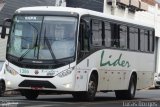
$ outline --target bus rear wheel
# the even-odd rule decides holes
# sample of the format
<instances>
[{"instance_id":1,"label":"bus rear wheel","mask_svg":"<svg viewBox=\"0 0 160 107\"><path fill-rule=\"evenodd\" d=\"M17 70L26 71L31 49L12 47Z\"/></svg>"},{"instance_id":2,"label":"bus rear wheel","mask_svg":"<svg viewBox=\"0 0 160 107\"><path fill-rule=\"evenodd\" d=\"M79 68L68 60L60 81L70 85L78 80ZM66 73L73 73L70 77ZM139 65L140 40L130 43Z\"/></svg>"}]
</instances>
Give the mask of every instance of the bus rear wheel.
<instances>
[{"instance_id":1,"label":"bus rear wheel","mask_svg":"<svg viewBox=\"0 0 160 107\"><path fill-rule=\"evenodd\" d=\"M136 87L137 81L135 76L133 75L132 74L129 85L128 90L119 90L115 91L116 98L121 99L126 99L130 100L134 98L135 96L136 91Z\"/></svg>"},{"instance_id":2,"label":"bus rear wheel","mask_svg":"<svg viewBox=\"0 0 160 107\"><path fill-rule=\"evenodd\" d=\"M36 100L39 94L39 91L33 90L22 90L21 92L22 96L24 96L29 100Z\"/></svg>"}]
</instances>

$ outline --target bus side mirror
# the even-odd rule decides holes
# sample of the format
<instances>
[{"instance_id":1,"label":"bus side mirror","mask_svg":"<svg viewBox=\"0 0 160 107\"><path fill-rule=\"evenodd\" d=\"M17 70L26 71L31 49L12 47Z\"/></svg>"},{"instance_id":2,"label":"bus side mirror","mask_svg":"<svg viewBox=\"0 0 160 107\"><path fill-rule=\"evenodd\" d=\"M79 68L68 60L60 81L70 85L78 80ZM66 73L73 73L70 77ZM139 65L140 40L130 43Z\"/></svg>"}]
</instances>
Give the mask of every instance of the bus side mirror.
<instances>
[{"instance_id":1,"label":"bus side mirror","mask_svg":"<svg viewBox=\"0 0 160 107\"><path fill-rule=\"evenodd\" d=\"M12 22L12 20L7 18L7 20L6 18L3 22L1 34L1 38L4 39L6 35L6 30L7 24Z\"/></svg>"}]
</instances>

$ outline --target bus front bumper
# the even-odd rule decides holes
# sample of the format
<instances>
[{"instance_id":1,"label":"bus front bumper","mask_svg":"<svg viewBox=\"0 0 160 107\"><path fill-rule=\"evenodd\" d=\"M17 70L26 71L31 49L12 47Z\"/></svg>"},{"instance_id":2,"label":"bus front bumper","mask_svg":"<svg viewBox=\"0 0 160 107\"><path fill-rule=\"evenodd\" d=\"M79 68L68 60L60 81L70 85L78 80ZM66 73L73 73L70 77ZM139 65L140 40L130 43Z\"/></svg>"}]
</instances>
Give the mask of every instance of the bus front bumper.
<instances>
[{"instance_id":1,"label":"bus front bumper","mask_svg":"<svg viewBox=\"0 0 160 107\"><path fill-rule=\"evenodd\" d=\"M25 89L40 90L48 90L53 91L51 90L56 91L56 90L60 91L74 91L74 83L71 77L69 76L62 78L56 77L58 76L51 78L33 78L23 77L19 75L15 76L9 75L8 76L5 81L6 83L6 90L14 90Z\"/></svg>"}]
</instances>

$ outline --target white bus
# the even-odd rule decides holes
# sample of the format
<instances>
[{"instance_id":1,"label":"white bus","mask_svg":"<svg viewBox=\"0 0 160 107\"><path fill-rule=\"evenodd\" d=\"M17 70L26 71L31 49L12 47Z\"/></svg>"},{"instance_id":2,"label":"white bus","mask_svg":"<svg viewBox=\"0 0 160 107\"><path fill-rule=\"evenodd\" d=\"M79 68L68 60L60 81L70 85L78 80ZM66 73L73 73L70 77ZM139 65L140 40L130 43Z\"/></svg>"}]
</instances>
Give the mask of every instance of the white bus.
<instances>
[{"instance_id":1,"label":"white bus","mask_svg":"<svg viewBox=\"0 0 160 107\"><path fill-rule=\"evenodd\" d=\"M115 91L116 97L122 99L131 99L135 97L136 89L142 89L151 86L153 82L153 78L155 67L154 43L155 39L153 26L131 20L124 19L85 9L64 7L24 7L26 8L21 8L16 11L12 19L7 19L4 21L1 38L5 38L5 31L7 23L11 23L11 28L8 40L5 67L4 66L6 88L10 90L18 90L28 99L36 99L41 92L46 93L68 93L72 94L74 98L87 100L89 101L94 100L96 92L104 92Z\"/></svg>"}]
</instances>

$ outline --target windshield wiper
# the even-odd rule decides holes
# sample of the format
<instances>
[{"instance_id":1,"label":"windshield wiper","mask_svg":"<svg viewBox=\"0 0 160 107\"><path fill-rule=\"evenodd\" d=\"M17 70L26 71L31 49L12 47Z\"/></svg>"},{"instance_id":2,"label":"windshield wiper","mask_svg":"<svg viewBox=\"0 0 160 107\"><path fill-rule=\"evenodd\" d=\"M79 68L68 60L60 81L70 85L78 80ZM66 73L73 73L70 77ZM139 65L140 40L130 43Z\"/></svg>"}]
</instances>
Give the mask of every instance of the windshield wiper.
<instances>
[{"instance_id":1,"label":"windshield wiper","mask_svg":"<svg viewBox=\"0 0 160 107\"><path fill-rule=\"evenodd\" d=\"M47 46L50 52L53 59L57 59L56 58L51 47L50 42L49 42L47 37L46 34L46 28L45 26L44 37L44 41L46 41Z\"/></svg>"},{"instance_id":2,"label":"windshield wiper","mask_svg":"<svg viewBox=\"0 0 160 107\"><path fill-rule=\"evenodd\" d=\"M38 34L37 32L36 39L34 46L30 49L30 48L23 54L22 54L18 60L18 61L22 61L25 56L33 49L37 47L38 39ZM34 52L34 57L35 55L35 50Z\"/></svg>"},{"instance_id":3,"label":"windshield wiper","mask_svg":"<svg viewBox=\"0 0 160 107\"><path fill-rule=\"evenodd\" d=\"M34 49L35 48L34 53L34 58L36 53L36 48L35 47L39 46L38 45L38 30L34 25L29 22L27 23L30 24L36 31L37 32L36 39L34 46L32 49Z\"/></svg>"},{"instance_id":4,"label":"windshield wiper","mask_svg":"<svg viewBox=\"0 0 160 107\"><path fill-rule=\"evenodd\" d=\"M18 61L22 61L25 56L33 49L35 48L36 50L36 48L38 45L38 29L33 25L29 22L27 23L30 25L37 31L36 40L33 47L30 49L30 48L23 54L18 58ZM35 50L34 51L34 57L35 55Z\"/></svg>"}]
</instances>

